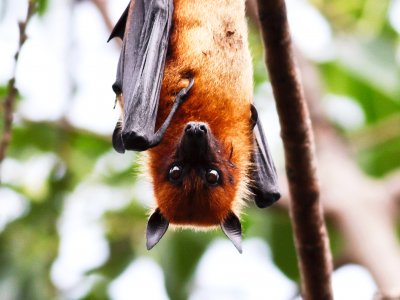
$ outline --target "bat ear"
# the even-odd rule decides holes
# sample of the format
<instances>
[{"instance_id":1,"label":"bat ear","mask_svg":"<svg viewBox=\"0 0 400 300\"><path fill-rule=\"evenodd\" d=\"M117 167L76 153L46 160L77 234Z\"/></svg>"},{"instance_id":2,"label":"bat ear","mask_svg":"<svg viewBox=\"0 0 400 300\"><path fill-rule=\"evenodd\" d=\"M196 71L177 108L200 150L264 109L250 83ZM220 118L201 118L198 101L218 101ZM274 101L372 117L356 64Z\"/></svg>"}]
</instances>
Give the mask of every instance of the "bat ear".
<instances>
[{"instance_id":1,"label":"bat ear","mask_svg":"<svg viewBox=\"0 0 400 300\"><path fill-rule=\"evenodd\" d=\"M223 231L226 235L231 241L240 253L242 253L242 245L241 224L239 218L231 211L224 220L221 224L221 227Z\"/></svg>"},{"instance_id":2,"label":"bat ear","mask_svg":"<svg viewBox=\"0 0 400 300\"><path fill-rule=\"evenodd\" d=\"M149 219L147 226L146 237L147 241L146 245L148 250L152 249L160 240L168 229L169 223L167 219L162 215L159 209L158 207Z\"/></svg>"},{"instance_id":3,"label":"bat ear","mask_svg":"<svg viewBox=\"0 0 400 300\"><path fill-rule=\"evenodd\" d=\"M114 130L112 137L112 144L114 149L119 153L123 153L125 152L125 148L122 139L122 125L120 121L118 121Z\"/></svg>"},{"instance_id":4,"label":"bat ear","mask_svg":"<svg viewBox=\"0 0 400 300\"><path fill-rule=\"evenodd\" d=\"M255 129L254 128L257 123L258 118L258 114L257 110L253 104L251 104L251 119L250 117L251 125L251 129Z\"/></svg>"}]
</instances>

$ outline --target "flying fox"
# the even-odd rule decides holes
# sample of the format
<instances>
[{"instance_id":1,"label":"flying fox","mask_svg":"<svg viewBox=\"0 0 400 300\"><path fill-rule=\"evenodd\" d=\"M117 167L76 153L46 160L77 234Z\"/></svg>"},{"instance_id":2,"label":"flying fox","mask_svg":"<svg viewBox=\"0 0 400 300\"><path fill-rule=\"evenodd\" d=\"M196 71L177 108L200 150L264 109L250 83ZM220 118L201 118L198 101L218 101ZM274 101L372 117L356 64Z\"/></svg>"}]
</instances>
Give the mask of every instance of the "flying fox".
<instances>
[{"instance_id":1,"label":"flying fox","mask_svg":"<svg viewBox=\"0 0 400 300\"><path fill-rule=\"evenodd\" d=\"M253 103L253 74L251 57L248 45L248 36L244 0L131 0L112 32L110 38L118 37L122 39L122 47L117 69L116 80L112 87L122 108L122 115L115 128L112 138L113 148L122 154L127 150L148 151L148 165L153 184L156 206L149 218L146 232L148 249L154 247L167 231L169 224L177 226L207 229L219 226L241 253L242 230L239 216L245 200L254 198L256 205L261 208L270 206L280 198L275 168L257 111Z\"/></svg>"}]
</instances>

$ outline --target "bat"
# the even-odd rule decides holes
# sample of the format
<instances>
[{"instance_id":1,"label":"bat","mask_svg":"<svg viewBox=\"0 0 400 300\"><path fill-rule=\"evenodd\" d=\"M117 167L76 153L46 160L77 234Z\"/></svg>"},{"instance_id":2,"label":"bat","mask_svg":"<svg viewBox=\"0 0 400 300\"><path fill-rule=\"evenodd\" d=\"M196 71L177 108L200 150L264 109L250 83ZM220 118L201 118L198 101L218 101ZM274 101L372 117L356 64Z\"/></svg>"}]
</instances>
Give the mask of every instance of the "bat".
<instances>
[{"instance_id":1,"label":"bat","mask_svg":"<svg viewBox=\"0 0 400 300\"><path fill-rule=\"evenodd\" d=\"M125 150L148 151L148 163L157 205L148 221L146 234L148 250L157 244L171 225L182 227L207 229L219 226L241 253L242 230L239 216L245 200L253 197L257 206L263 208L270 206L280 198L275 168L256 108L252 103L253 77L251 58L248 47L244 0L228 0L220 2L213 0L132 0L113 29L109 40L115 37L122 38L122 47L117 69L116 80L112 87L122 108L122 114L113 132L112 141L115 150L123 154Z\"/></svg>"}]
</instances>

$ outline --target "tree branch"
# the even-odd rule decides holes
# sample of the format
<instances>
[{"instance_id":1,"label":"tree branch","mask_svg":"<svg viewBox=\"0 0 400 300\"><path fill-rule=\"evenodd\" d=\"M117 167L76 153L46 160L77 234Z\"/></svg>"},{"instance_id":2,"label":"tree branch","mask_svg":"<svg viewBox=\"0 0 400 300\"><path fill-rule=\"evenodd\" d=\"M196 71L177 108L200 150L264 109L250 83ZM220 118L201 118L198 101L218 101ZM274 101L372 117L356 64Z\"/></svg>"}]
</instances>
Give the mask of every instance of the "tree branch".
<instances>
[{"instance_id":1,"label":"tree branch","mask_svg":"<svg viewBox=\"0 0 400 300\"><path fill-rule=\"evenodd\" d=\"M91 0L92 2L96 7L101 15L102 18L109 32L111 33L113 29L115 24L112 21L109 15L109 13L107 7L107 0ZM120 46L121 48L122 42L120 39L114 39L115 42L119 50Z\"/></svg>"},{"instance_id":2,"label":"tree branch","mask_svg":"<svg viewBox=\"0 0 400 300\"><path fill-rule=\"evenodd\" d=\"M258 0L258 13L262 35L267 54L266 61L268 68L279 115L285 152L286 170L291 197L290 210L295 236L295 244L299 259L299 264L302 281L302 292L305 299L332 299L331 276L332 265L328 239L324 222L321 205L319 199L319 186L316 174L316 161L314 155L314 143L310 120L298 74L294 63L290 35L287 21L285 4L283 0L269 1Z\"/></svg>"},{"instance_id":3,"label":"tree branch","mask_svg":"<svg viewBox=\"0 0 400 300\"><path fill-rule=\"evenodd\" d=\"M304 81L305 93L310 107L317 144L321 183L321 201L326 215L330 216L335 225L339 230L344 240L344 249L341 257L346 259L346 263L356 263L364 266L370 271L378 286L379 294L373 299L399 299L400 293L400 252L395 223L399 214L400 200L400 171L392 174L382 180L370 178L362 172L354 160L347 144L330 124L321 107L320 100L322 96L321 84L316 70L300 53L296 52L296 57L300 63L300 67ZM289 200L278 202L283 204Z\"/></svg>"},{"instance_id":4,"label":"tree branch","mask_svg":"<svg viewBox=\"0 0 400 300\"><path fill-rule=\"evenodd\" d=\"M37 3L33 0L28 2L28 9L26 18L23 22L19 22L19 42L16 54L15 55L15 62L14 67L13 74L12 78L8 82L7 89L7 93L5 99L3 103L4 117L3 134L0 141L0 166L5 157L8 145L11 139L11 131L12 127L14 106L18 93L18 91L15 85L16 66L17 66L20 53L21 49L25 42L27 38L26 33L26 27L36 10ZM0 180L1 183L1 177Z\"/></svg>"}]
</instances>

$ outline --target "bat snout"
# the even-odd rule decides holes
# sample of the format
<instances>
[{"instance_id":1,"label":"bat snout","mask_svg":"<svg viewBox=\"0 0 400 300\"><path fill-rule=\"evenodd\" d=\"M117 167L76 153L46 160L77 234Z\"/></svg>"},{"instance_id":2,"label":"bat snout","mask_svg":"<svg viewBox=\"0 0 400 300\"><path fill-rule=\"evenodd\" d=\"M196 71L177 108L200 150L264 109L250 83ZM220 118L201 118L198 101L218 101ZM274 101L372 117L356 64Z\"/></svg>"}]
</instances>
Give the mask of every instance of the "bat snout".
<instances>
[{"instance_id":1,"label":"bat snout","mask_svg":"<svg viewBox=\"0 0 400 300\"><path fill-rule=\"evenodd\" d=\"M200 138L206 136L208 131L209 131L208 128L207 124L200 122L189 122L185 127L184 131L186 136L190 137L191 138Z\"/></svg>"},{"instance_id":2,"label":"bat snout","mask_svg":"<svg viewBox=\"0 0 400 300\"><path fill-rule=\"evenodd\" d=\"M212 142L214 138L210 128L206 123L200 122L190 122L185 125L180 145L179 146L179 152L182 159L186 161L190 161L194 163L204 162L210 160L213 154L212 147Z\"/></svg>"},{"instance_id":3,"label":"bat snout","mask_svg":"<svg viewBox=\"0 0 400 300\"><path fill-rule=\"evenodd\" d=\"M122 139L125 149L129 150L138 151L143 151L149 148L150 147L150 143L149 139L145 136L141 135L134 131L122 131Z\"/></svg>"}]
</instances>

